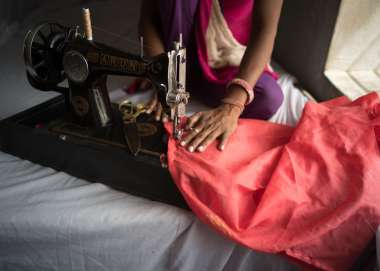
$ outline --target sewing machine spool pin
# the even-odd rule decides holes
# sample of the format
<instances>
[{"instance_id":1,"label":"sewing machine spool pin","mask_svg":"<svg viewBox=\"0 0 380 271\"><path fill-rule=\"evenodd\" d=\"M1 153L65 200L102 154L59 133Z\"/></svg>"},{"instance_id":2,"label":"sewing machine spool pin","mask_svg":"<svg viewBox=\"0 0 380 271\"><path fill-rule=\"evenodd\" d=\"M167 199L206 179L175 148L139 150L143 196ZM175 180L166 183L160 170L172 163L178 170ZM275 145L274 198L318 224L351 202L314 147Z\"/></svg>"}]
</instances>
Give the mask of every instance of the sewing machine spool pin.
<instances>
[{"instance_id":1,"label":"sewing machine spool pin","mask_svg":"<svg viewBox=\"0 0 380 271\"><path fill-rule=\"evenodd\" d=\"M93 39L93 34L91 18L91 14L89 9L87 8L83 8L82 11L83 24L85 33L85 36L87 40L92 41Z\"/></svg>"}]
</instances>

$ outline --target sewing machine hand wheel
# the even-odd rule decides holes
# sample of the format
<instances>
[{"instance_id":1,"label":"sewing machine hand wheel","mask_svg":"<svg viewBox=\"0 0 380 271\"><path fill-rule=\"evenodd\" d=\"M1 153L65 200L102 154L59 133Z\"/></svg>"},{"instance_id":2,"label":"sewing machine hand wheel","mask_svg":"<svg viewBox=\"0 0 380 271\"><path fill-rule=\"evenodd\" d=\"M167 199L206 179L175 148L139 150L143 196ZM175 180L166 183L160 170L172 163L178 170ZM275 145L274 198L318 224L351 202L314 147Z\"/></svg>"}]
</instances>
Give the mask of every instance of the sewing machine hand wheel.
<instances>
[{"instance_id":1,"label":"sewing machine hand wheel","mask_svg":"<svg viewBox=\"0 0 380 271\"><path fill-rule=\"evenodd\" d=\"M28 32L24 41L24 60L26 64L28 80L33 86L41 90L46 91L54 90L61 92L64 88L57 86L65 79L65 75L63 69L61 61L62 57L62 47L67 35L67 29L59 24L55 23L43 23L35 28L34 30Z\"/></svg>"}]
</instances>

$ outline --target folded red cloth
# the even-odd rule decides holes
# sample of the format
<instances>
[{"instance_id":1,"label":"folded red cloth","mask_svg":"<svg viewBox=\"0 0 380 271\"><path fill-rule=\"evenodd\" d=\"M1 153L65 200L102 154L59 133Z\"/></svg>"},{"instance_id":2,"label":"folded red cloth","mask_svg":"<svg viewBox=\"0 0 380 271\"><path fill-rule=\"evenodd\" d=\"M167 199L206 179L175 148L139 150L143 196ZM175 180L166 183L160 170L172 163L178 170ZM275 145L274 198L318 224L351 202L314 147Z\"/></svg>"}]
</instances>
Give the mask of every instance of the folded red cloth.
<instances>
[{"instance_id":1,"label":"folded red cloth","mask_svg":"<svg viewBox=\"0 0 380 271\"><path fill-rule=\"evenodd\" d=\"M307 103L302 117L296 128L255 120L240 120L237 131L232 135L224 152L217 151L215 143L202 153L190 153L180 146L172 137L169 141L168 154L169 169L175 182L192 210L203 221L230 238L244 245L256 250L274 253L281 253L323 270L348 270L374 235L377 227L380 223L380 153L376 135L380 138L380 114L373 116L374 108L379 105L379 96L375 93L372 93L352 102L342 97L323 104Z\"/></svg>"}]
</instances>

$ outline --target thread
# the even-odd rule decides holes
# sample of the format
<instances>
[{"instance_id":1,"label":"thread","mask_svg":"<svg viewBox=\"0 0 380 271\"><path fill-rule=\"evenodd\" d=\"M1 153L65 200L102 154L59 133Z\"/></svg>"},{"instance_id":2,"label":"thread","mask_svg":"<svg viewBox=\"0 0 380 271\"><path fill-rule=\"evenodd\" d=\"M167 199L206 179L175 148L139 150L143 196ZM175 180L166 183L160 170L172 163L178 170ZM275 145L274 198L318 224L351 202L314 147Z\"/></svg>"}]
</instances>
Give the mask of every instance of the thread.
<instances>
[{"instance_id":1,"label":"thread","mask_svg":"<svg viewBox=\"0 0 380 271\"><path fill-rule=\"evenodd\" d=\"M82 11L83 19L83 23L85 35L86 39L92 41L93 39L92 25L91 21L91 17L90 10L87 8L83 8Z\"/></svg>"}]
</instances>

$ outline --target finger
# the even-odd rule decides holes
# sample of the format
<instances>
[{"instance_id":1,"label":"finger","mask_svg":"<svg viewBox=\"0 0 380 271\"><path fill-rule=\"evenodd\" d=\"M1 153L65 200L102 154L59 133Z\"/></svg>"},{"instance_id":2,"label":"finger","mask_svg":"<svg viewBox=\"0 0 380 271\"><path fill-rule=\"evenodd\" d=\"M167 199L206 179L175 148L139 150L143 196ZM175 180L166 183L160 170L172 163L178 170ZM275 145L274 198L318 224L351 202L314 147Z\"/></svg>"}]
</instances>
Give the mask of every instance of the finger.
<instances>
[{"instance_id":1,"label":"finger","mask_svg":"<svg viewBox=\"0 0 380 271\"><path fill-rule=\"evenodd\" d=\"M162 117L161 115L162 121L163 123L167 122L169 119L167 114L166 113L162 113Z\"/></svg>"},{"instance_id":2,"label":"finger","mask_svg":"<svg viewBox=\"0 0 380 271\"><path fill-rule=\"evenodd\" d=\"M201 143L212 134L215 130L216 129L209 129L211 128L203 130L201 133L200 133L196 135L189 145L188 150L191 151L197 150L199 151L203 151L204 149L205 148L201 148L200 150L197 148L201 147Z\"/></svg>"},{"instance_id":3,"label":"finger","mask_svg":"<svg viewBox=\"0 0 380 271\"><path fill-rule=\"evenodd\" d=\"M162 113L162 108L161 103L157 103L156 106L155 115L155 119L158 121L160 121Z\"/></svg>"},{"instance_id":4,"label":"finger","mask_svg":"<svg viewBox=\"0 0 380 271\"><path fill-rule=\"evenodd\" d=\"M199 133L203 131L206 126L204 122L203 123L202 118L200 118L195 126L189 129L190 133L187 134L181 142L181 146L186 146L189 142L193 140L193 138L197 136ZM206 127L209 128L211 127Z\"/></svg>"},{"instance_id":5,"label":"finger","mask_svg":"<svg viewBox=\"0 0 380 271\"><path fill-rule=\"evenodd\" d=\"M220 141L218 147L219 150L222 151L224 150L229 138L232 133L230 132L226 132L221 136Z\"/></svg>"},{"instance_id":6,"label":"finger","mask_svg":"<svg viewBox=\"0 0 380 271\"><path fill-rule=\"evenodd\" d=\"M198 151L201 152L202 152L207 149L208 146L217 139L220 135L220 131L217 129L212 132L201 142L197 148Z\"/></svg>"},{"instance_id":7,"label":"finger","mask_svg":"<svg viewBox=\"0 0 380 271\"><path fill-rule=\"evenodd\" d=\"M199 133L206 128L212 128L210 127L214 125L211 125L205 122L205 121L202 116L192 128L191 126L190 130L194 130L197 133Z\"/></svg>"},{"instance_id":8,"label":"finger","mask_svg":"<svg viewBox=\"0 0 380 271\"><path fill-rule=\"evenodd\" d=\"M195 128L191 130L181 141L180 145L184 147L185 146L194 139L197 135L198 134L203 130L201 129L195 129ZM194 150L195 149L191 150L194 151Z\"/></svg>"},{"instance_id":9,"label":"finger","mask_svg":"<svg viewBox=\"0 0 380 271\"><path fill-rule=\"evenodd\" d=\"M156 93L153 98L150 100L146 106L147 110L146 112L149 114L153 112L152 111L156 108L158 100L157 97Z\"/></svg>"},{"instance_id":10,"label":"finger","mask_svg":"<svg viewBox=\"0 0 380 271\"><path fill-rule=\"evenodd\" d=\"M186 126L187 131L188 130L192 128L197 121L198 123L198 121L201 117L202 116L202 112L200 112L193 114L188 120Z\"/></svg>"},{"instance_id":11,"label":"finger","mask_svg":"<svg viewBox=\"0 0 380 271\"><path fill-rule=\"evenodd\" d=\"M157 104L157 100L153 99L155 100L152 100L148 103L146 107L147 107L146 113L147 112L149 114L151 114L154 110L155 109Z\"/></svg>"}]
</instances>

